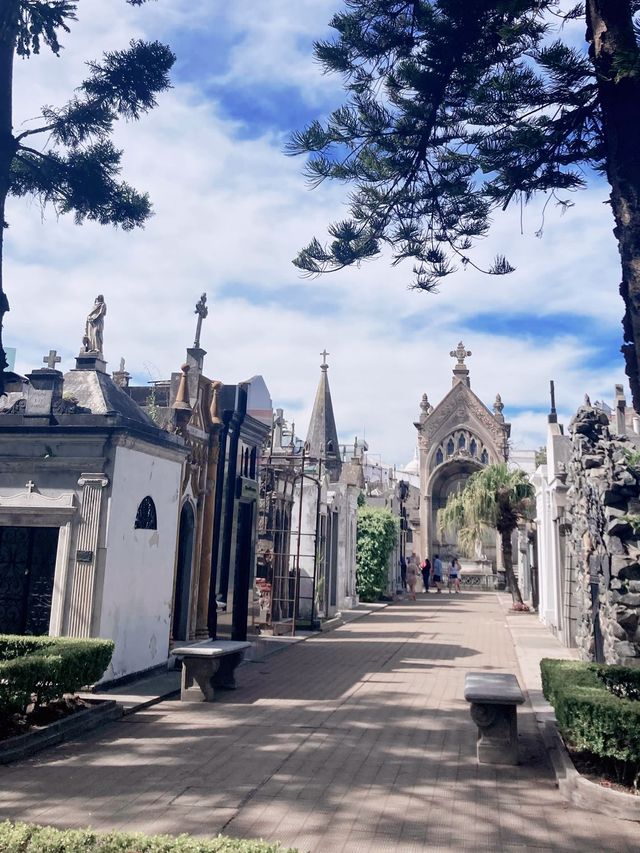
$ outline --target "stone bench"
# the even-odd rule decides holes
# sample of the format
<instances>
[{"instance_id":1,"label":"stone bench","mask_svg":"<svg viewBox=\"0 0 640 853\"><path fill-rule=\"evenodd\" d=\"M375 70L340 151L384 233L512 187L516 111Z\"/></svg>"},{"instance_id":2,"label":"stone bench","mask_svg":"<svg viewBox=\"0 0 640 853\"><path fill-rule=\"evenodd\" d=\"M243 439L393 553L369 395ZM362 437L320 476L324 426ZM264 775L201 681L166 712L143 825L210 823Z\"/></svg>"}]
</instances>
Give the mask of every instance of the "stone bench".
<instances>
[{"instance_id":1,"label":"stone bench","mask_svg":"<svg viewBox=\"0 0 640 853\"><path fill-rule=\"evenodd\" d=\"M176 647L170 653L182 661L181 692L181 701L190 702L204 702L213 701L216 688L236 689L235 669L241 663L246 649L252 645L246 641L209 640L193 644Z\"/></svg>"},{"instance_id":2,"label":"stone bench","mask_svg":"<svg viewBox=\"0 0 640 853\"><path fill-rule=\"evenodd\" d=\"M518 763L517 712L517 705L524 703L524 696L514 674L489 673L467 673L465 680L464 697L471 705L470 709L471 717L478 727L477 758L479 763L490 764L505 764L514 765Z\"/></svg>"}]
</instances>

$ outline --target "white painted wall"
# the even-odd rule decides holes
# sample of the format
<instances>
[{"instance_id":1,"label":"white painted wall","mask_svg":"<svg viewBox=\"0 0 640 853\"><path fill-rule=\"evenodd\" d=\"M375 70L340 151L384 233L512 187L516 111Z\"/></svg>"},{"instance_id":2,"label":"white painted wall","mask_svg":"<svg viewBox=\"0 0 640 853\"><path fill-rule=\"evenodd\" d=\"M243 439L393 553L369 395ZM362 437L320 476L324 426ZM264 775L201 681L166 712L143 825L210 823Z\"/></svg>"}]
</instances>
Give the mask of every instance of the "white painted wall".
<instances>
[{"instance_id":1,"label":"white painted wall","mask_svg":"<svg viewBox=\"0 0 640 853\"><path fill-rule=\"evenodd\" d=\"M132 448L118 447L116 451L106 543L106 556L99 636L113 639L116 645L111 665L104 677L109 679L150 668L167 660L168 653L179 508L179 495L182 466L181 461L161 458ZM157 514L157 530L135 530L134 524L139 503L147 494L153 498Z\"/></svg>"}]
</instances>

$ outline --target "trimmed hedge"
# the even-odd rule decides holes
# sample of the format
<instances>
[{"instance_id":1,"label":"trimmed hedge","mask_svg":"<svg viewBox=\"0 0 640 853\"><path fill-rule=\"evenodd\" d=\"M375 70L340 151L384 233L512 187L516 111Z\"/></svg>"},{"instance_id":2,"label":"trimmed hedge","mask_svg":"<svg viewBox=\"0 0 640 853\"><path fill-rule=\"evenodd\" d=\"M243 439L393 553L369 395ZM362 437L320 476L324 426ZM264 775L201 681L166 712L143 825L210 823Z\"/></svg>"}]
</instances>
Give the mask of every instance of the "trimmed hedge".
<instances>
[{"instance_id":1,"label":"trimmed hedge","mask_svg":"<svg viewBox=\"0 0 640 853\"><path fill-rule=\"evenodd\" d=\"M97 681L101 678L110 662L114 646L111 640L43 637L20 637L3 634L0 638L0 717L5 717L18 713L25 713L29 705L39 706L63 697Z\"/></svg>"},{"instance_id":2,"label":"trimmed hedge","mask_svg":"<svg viewBox=\"0 0 640 853\"><path fill-rule=\"evenodd\" d=\"M630 699L635 701L640 700L640 668L634 669L627 667L615 665L611 665L606 667L601 667L597 673L598 676L610 692L619 697Z\"/></svg>"},{"instance_id":3,"label":"trimmed hedge","mask_svg":"<svg viewBox=\"0 0 640 853\"><path fill-rule=\"evenodd\" d=\"M611 667L592 663L573 661L544 659L540 662L544 695L553 706L560 729L566 741L574 748L605 759L612 759L625 765L621 770L627 778L637 778L640 773L640 702L615 695L607 688L605 681L611 671L616 685L626 677L635 683L638 671L623 667Z\"/></svg>"},{"instance_id":4,"label":"trimmed hedge","mask_svg":"<svg viewBox=\"0 0 640 853\"><path fill-rule=\"evenodd\" d=\"M58 830L51 827L40 827L35 825L5 821L0 824L0 850L4 853L297 853L293 848L283 848L279 845L259 841L236 839L221 836L208 840L195 839L187 835L171 836L149 836L141 834L120 833L98 834L90 830Z\"/></svg>"}]
</instances>

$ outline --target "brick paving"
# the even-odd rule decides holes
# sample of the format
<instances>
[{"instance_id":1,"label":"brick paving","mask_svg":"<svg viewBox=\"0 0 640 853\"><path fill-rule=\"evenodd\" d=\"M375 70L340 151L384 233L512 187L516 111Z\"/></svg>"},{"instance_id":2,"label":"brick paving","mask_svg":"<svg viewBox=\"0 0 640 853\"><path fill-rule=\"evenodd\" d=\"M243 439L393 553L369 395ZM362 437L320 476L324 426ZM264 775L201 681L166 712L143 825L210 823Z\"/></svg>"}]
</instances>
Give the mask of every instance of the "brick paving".
<instances>
[{"instance_id":1,"label":"brick paving","mask_svg":"<svg viewBox=\"0 0 640 853\"><path fill-rule=\"evenodd\" d=\"M522 765L512 768L479 767L475 758L475 730L461 692L467 670L514 671L521 677L504 610L495 594L470 592L457 596L431 594L413 602L400 602L239 670L240 689L207 706L167 701L117 721L73 743L64 744L21 763L0 768L0 820L7 817L63 827L91 826L100 829L260 837L316 853L375 851L609 851L628 853L640 850L639 825L582 811L560 799L529 706L519 709Z\"/></svg>"}]
</instances>

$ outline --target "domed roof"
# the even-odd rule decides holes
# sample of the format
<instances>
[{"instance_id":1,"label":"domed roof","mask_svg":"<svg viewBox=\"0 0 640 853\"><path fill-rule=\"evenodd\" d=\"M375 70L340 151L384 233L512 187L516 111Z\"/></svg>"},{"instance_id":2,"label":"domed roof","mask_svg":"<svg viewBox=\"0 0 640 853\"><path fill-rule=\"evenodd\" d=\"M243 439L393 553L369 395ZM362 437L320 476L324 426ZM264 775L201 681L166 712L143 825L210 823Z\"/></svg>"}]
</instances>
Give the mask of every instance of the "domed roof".
<instances>
[{"instance_id":1,"label":"domed roof","mask_svg":"<svg viewBox=\"0 0 640 853\"><path fill-rule=\"evenodd\" d=\"M403 470L406 474L413 475L419 475L420 470L418 451L417 447L414 452L414 456L412 460L405 465Z\"/></svg>"}]
</instances>

